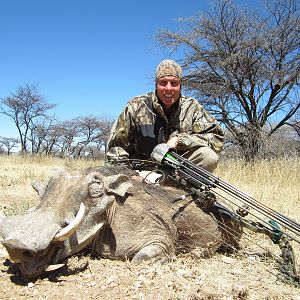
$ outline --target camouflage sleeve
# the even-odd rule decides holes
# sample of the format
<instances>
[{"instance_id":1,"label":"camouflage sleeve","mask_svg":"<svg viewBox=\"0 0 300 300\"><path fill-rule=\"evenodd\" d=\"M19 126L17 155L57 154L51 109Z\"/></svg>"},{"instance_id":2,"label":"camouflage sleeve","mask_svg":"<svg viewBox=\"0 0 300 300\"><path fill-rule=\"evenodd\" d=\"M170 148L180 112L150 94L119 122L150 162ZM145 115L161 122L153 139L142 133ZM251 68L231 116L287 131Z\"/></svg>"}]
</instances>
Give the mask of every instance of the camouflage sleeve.
<instances>
[{"instance_id":1,"label":"camouflage sleeve","mask_svg":"<svg viewBox=\"0 0 300 300\"><path fill-rule=\"evenodd\" d=\"M132 121L130 103L128 103L123 112L119 116L113 125L110 134L107 145L107 150L106 155L109 160L115 160L119 159L128 158L129 154L127 150L130 143L131 129L131 119Z\"/></svg>"},{"instance_id":2,"label":"camouflage sleeve","mask_svg":"<svg viewBox=\"0 0 300 300\"><path fill-rule=\"evenodd\" d=\"M177 149L180 151L186 151L192 148L204 146L209 147L217 153L218 153L222 150L224 141L224 134L220 126L216 120L197 102L196 104L194 101L193 108L189 107L186 118L191 118L192 128L186 132L178 134L178 144Z\"/></svg>"}]
</instances>

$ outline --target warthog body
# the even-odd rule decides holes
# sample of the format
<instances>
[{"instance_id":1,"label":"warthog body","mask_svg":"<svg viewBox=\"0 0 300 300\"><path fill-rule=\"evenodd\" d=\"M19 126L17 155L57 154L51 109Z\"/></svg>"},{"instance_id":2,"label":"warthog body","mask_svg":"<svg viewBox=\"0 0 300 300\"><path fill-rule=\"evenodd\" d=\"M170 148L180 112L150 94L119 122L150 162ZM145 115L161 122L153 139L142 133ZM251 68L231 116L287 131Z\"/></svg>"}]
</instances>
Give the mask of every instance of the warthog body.
<instances>
[{"instance_id":1,"label":"warthog body","mask_svg":"<svg viewBox=\"0 0 300 300\"><path fill-rule=\"evenodd\" d=\"M39 185L35 185L40 197L40 203L24 215L14 216L3 218L0 225L0 234L3 238L2 243L8 251L11 260L18 265L24 276L29 277L34 277L60 266L63 260L87 247L91 247L93 251L103 257L115 259L131 259L136 262L146 259L168 259L178 252L189 251L197 247L201 248L207 252L213 253L222 245L224 237L215 218L199 209L189 198L172 203L172 200L186 192L171 187L163 188L131 179L132 171L122 167L101 167L83 171L77 171L61 172L52 178L45 187Z\"/></svg>"}]
</instances>

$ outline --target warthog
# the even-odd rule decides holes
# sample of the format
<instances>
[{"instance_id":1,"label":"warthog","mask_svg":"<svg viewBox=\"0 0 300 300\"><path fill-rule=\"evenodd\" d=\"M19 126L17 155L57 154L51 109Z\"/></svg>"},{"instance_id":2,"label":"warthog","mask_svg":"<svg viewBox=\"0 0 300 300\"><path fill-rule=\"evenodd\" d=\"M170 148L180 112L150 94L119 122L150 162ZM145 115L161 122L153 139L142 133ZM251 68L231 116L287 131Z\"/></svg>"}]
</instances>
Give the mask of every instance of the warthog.
<instances>
[{"instance_id":1,"label":"warthog","mask_svg":"<svg viewBox=\"0 0 300 300\"><path fill-rule=\"evenodd\" d=\"M150 259L157 259L162 260L170 258L180 251L189 251L197 247L201 248L208 253L214 253L223 243L224 237L216 219L209 214L203 212L189 197L175 202L173 200L186 192L172 187L164 188L156 185L144 183L133 179L131 170L121 167L101 167L80 171L76 170L60 172L51 178L46 186L34 184L34 186L40 197L40 202L23 215L2 217L0 225L0 235L11 260L18 265L23 275L29 278L38 276L47 271L51 271L62 266L64 259L89 247L101 257L116 259L130 259L135 262Z\"/></svg>"}]
</instances>

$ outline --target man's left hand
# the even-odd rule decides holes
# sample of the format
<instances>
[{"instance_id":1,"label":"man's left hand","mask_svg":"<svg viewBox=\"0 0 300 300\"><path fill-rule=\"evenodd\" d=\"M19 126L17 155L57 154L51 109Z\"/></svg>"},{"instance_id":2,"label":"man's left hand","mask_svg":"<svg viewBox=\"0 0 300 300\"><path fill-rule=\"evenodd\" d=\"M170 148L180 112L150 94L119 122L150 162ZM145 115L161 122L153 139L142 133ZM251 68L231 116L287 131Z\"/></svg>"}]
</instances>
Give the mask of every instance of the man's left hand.
<instances>
[{"instance_id":1,"label":"man's left hand","mask_svg":"<svg viewBox=\"0 0 300 300\"><path fill-rule=\"evenodd\" d=\"M171 148L175 148L175 150L178 144L178 138L179 137L175 136L173 137L167 141L167 143Z\"/></svg>"}]
</instances>

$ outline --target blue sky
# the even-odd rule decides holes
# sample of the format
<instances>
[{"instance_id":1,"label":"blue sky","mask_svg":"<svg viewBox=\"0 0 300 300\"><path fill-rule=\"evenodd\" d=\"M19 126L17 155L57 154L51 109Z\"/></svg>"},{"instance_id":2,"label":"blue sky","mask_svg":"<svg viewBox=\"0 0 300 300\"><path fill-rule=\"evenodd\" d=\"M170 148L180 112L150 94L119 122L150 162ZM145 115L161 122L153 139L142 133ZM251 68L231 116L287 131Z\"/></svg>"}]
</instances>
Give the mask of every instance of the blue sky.
<instances>
[{"instance_id":1,"label":"blue sky","mask_svg":"<svg viewBox=\"0 0 300 300\"><path fill-rule=\"evenodd\" d=\"M162 1L158 0L147 1L135 0L131 1L71 0L2 0L0 6L0 98L8 96L19 87L28 84L38 84L40 92L44 95L49 102L58 104L53 113L62 120L91 114L96 115L103 115L113 117L117 116L129 99L137 95L153 90L152 76L157 65L162 59L176 57L166 55L155 43L154 37L159 29L178 29L179 24L174 19L181 17L188 17L210 8L209 0ZM18 134L12 121L7 117L0 114L0 136L12 137Z\"/></svg>"}]
</instances>

